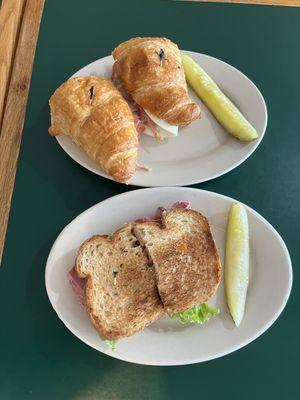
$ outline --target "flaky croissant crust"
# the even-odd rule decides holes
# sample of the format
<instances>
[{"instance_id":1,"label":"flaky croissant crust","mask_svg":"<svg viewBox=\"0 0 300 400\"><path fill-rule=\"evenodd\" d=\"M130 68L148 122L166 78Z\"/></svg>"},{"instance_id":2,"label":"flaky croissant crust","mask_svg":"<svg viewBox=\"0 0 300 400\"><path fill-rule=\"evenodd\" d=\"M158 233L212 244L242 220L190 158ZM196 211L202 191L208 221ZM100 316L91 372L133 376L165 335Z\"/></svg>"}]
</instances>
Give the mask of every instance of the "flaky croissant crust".
<instances>
[{"instance_id":1,"label":"flaky croissant crust","mask_svg":"<svg viewBox=\"0 0 300 400\"><path fill-rule=\"evenodd\" d=\"M128 105L119 92L110 81L101 77L90 76L72 78L61 85L50 98L51 124L48 132L52 135L66 134L78 145L99 165L117 181L127 183L133 175L136 169L138 145L138 136L136 131L132 114Z\"/></svg>"},{"instance_id":2,"label":"flaky croissant crust","mask_svg":"<svg viewBox=\"0 0 300 400\"><path fill-rule=\"evenodd\" d=\"M163 119L172 125L184 126L196 119L200 117L200 109L198 105L190 101L179 49L176 44L165 38L146 37L144 38L134 38L122 43L114 50L112 54L117 64L116 70L125 88L139 105L159 118Z\"/></svg>"}]
</instances>

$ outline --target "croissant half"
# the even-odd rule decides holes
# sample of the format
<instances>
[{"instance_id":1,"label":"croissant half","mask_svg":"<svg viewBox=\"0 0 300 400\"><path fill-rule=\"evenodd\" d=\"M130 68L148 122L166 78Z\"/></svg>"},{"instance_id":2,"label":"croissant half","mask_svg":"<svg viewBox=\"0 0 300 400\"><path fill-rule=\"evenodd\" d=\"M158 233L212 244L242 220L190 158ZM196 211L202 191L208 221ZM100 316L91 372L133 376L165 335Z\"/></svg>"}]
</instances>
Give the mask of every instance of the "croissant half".
<instances>
[{"instance_id":1,"label":"croissant half","mask_svg":"<svg viewBox=\"0 0 300 400\"><path fill-rule=\"evenodd\" d=\"M67 134L78 145L100 166L117 181L127 183L132 177L136 169L138 146L138 136L135 128L133 116L127 103L119 92L109 80L102 77L91 76L71 78L61 85L50 98L51 120L52 124L49 129L49 134L54 135Z\"/></svg>"},{"instance_id":2,"label":"croissant half","mask_svg":"<svg viewBox=\"0 0 300 400\"><path fill-rule=\"evenodd\" d=\"M180 52L176 44L165 38L157 38L147 37L145 38L133 38L121 44L114 50L112 54L115 60L115 69L125 88L132 96L137 104L157 117L164 120L172 125L185 126L200 117L200 109L198 105L191 102L188 93Z\"/></svg>"}]
</instances>

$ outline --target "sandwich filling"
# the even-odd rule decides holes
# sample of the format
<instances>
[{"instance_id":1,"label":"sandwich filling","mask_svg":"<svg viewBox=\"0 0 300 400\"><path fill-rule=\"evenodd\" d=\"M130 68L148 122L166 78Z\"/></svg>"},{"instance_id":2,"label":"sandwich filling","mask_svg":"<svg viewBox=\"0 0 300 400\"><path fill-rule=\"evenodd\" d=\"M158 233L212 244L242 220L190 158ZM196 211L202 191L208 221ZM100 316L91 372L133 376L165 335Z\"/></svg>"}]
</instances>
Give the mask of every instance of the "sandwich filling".
<instances>
[{"instance_id":1,"label":"sandwich filling","mask_svg":"<svg viewBox=\"0 0 300 400\"><path fill-rule=\"evenodd\" d=\"M123 85L119 76L118 69L119 64L116 61L113 66L113 71L111 76L111 80L116 87L120 92L128 104L134 117L135 126L138 134L146 134L155 138L157 141L162 142L164 138L177 136L178 130L178 126L173 126L162 120L156 117L149 112L145 110L136 103L130 93L127 92Z\"/></svg>"}]
</instances>

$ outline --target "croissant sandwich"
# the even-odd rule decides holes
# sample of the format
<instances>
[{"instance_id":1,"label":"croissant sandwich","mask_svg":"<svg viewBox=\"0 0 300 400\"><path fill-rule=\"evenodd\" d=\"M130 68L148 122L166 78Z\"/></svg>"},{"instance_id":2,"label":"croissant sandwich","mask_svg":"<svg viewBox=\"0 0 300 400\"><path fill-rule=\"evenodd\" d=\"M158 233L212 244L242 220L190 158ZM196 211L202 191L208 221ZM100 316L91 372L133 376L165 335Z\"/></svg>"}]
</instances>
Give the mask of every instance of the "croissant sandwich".
<instances>
[{"instance_id":1,"label":"croissant sandwich","mask_svg":"<svg viewBox=\"0 0 300 400\"><path fill-rule=\"evenodd\" d=\"M62 134L67 135L78 145L100 166L117 181L127 183L133 176L137 166L138 137L132 113L129 106L120 93L110 81L101 77L90 76L72 78L61 85L50 98L51 122L49 133L54 136Z\"/></svg>"},{"instance_id":2,"label":"croissant sandwich","mask_svg":"<svg viewBox=\"0 0 300 400\"><path fill-rule=\"evenodd\" d=\"M157 138L159 128L162 128L166 136L176 136L178 126L185 126L200 117L200 109L198 105L191 102L188 93L180 52L176 44L165 38L147 38L134 38L120 44L112 53L115 60L113 71L112 80L122 93L126 100L131 103L131 108L135 117L139 121L138 132L144 132L148 127L148 133ZM149 127L152 133L149 133Z\"/></svg>"}]
</instances>

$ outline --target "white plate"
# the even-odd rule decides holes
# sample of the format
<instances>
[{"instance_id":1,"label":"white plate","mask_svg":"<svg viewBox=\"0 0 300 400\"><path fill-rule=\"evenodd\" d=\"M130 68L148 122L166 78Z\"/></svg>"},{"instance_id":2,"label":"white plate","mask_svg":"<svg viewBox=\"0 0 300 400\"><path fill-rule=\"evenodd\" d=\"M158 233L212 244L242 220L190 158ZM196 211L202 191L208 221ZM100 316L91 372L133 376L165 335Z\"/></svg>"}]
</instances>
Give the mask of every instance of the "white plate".
<instances>
[{"instance_id":1,"label":"white plate","mask_svg":"<svg viewBox=\"0 0 300 400\"><path fill-rule=\"evenodd\" d=\"M216 294L208 304L220 307L221 313L203 326L183 325L178 321L172 320L167 317L148 327L143 331L129 338L118 341L116 350L112 352L100 338L90 323L84 308L79 304L68 282L67 272L73 266L77 249L83 241L95 234L112 232L125 223L139 217L153 214L159 205L167 207L179 200L191 201L193 208L203 213L209 218L220 254L223 261L226 223L228 211L233 200L220 194L196 189L168 187L134 190L108 199L88 209L72 221L59 235L52 248L47 262L45 278L48 295L54 309L67 328L84 342L97 350L116 358L135 363L153 365L180 365L200 362L223 356L244 346L255 339L271 326L284 308L290 293L292 281L292 271L289 253L282 239L272 226L261 216L247 206L250 230L251 273L245 317L239 328L235 327L227 309L222 282Z\"/></svg>"},{"instance_id":2,"label":"white plate","mask_svg":"<svg viewBox=\"0 0 300 400\"><path fill-rule=\"evenodd\" d=\"M237 106L258 131L259 137L255 142L243 143L232 137L224 130L201 102L191 89L190 94L193 101L199 103L202 110L202 120L195 121L187 127L179 130L179 135L175 138L168 139L162 144L157 143L154 139L145 135L141 135L139 155L139 163L152 168L150 172L138 170L129 184L147 187L152 186L181 186L203 182L222 175L236 167L248 158L259 144L263 137L267 123L267 111L264 99L255 85L243 74L233 67L215 58L206 55L193 52L187 52L207 71L225 93ZM62 148L76 161L89 170L108 179L113 179L98 166L77 146L67 136L61 135L57 139ZM86 66L74 74L74 76L87 75L100 75L110 78L113 61L112 55L98 60Z\"/></svg>"}]
</instances>

